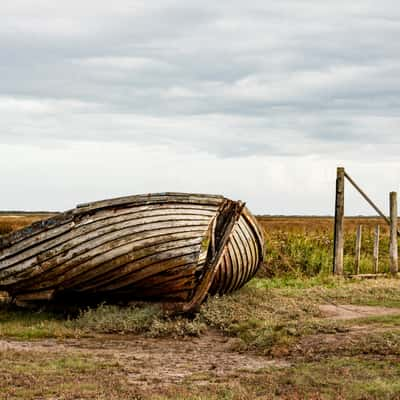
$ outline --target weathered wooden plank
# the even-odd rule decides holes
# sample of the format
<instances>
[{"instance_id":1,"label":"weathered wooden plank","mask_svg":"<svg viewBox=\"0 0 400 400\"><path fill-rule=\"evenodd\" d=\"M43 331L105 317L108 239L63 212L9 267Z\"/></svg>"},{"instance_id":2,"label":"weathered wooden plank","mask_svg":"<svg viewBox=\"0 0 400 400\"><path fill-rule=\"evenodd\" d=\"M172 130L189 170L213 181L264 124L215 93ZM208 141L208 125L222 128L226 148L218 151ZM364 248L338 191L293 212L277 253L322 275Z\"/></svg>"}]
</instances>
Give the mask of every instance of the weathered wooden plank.
<instances>
[{"instance_id":1,"label":"weathered wooden plank","mask_svg":"<svg viewBox=\"0 0 400 400\"><path fill-rule=\"evenodd\" d=\"M254 263L250 273L246 278L246 282L254 276L262 264L264 259L264 249L265 239L263 234L256 220L245 207L239 221L243 220L243 225L246 229L248 231L251 247L254 251Z\"/></svg>"},{"instance_id":2,"label":"weathered wooden plank","mask_svg":"<svg viewBox=\"0 0 400 400\"><path fill-rule=\"evenodd\" d=\"M374 264L374 270L375 274L377 274L379 269L379 252L380 232L380 225L376 225L375 229L374 242L373 254Z\"/></svg>"},{"instance_id":3,"label":"weathered wooden plank","mask_svg":"<svg viewBox=\"0 0 400 400\"><path fill-rule=\"evenodd\" d=\"M235 202L216 195L166 194L131 196L81 205L78 209L68 212L71 224L50 222L16 235L14 244L8 241L9 247L0 253L0 289L5 288L15 296L53 290L57 292L73 293L77 291L90 295L102 293L106 296L129 295L132 299L136 296L154 299L183 300L184 304L176 303L184 312L196 308L210 290L224 293L242 286L256 271L261 261L263 252L263 235L256 222L242 202Z\"/></svg>"},{"instance_id":4,"label":"weathered wooden plank","mask_svg":"<svg viewBox=\"0 0 400 400\"><path fill-rule=\"evenodd\" d=\"M176 204L165 203L163 204L153 204L142 206L136 206L134 205L129 207L108 209L102 209L93 213L89 213L83 214L78 217L75 217L75 223L78 228L81 224L82 225L99 221L105 219L147 211L158 211L162 212L164 210L190 210L194 213L201 212L214 216L218 208L217 206L198 205L182 204L184 203Z\"/></svg>"},{"instance_id":5,"label":"weathered wooden plank","mask_svg":"<svg viewBox=\"0 0 400 400\"><path fill-rule=\"evenodd\" d=\"M147 229L149 225L154 223L161 224L162 222L166 225L176 229L187 226L188 230L203 230L207 225L207 221L201 218L197 219L181 219L171 220L158 217L155 221L148 219L148 224L141 224L133 226L120 234L118 229L112 229L107 235L103 232L99 237L95 236L89 236L87 241L85 237L75 239L61 247L52 248L48 251L44 251L42 255L34 256L24 262L17 263L13 262L10 266L4 265L0 271L0 279L9 275L11 271L16 272L24 270L34 264L38 263L43 264L48 259L53 258L60 254L65 259L71 258L70 250L74 250L73 254L78 253L83 249L85 252L89 248L94 249L100 245L118 239L123 241L125 236L133 235L140 232L140 235L136 235L138 239L147 232L153 231L153 235L157 235L158 230ZM160 227L161 234L164 227ZM58 257L57 262L61 261Z\"/></svg>"},{"instance_id":6,"label":"weathered wooden plank","mask_svg":"<svg viewBox=\"0 0 400 400\"><path fill-rule=\"evenodd\" d=\"M231 261L229 256L228 247L226 247L222 257L223 262L220 264L222 275L222 280L220 284L219 286L218 284L218 293L222 294L226 292L226 289L228 285L229 272L230 266Z\"/></svg>"},{"instance_id":7,"label":"weathered wooden plank","mask_svg":"<svg viewBox=\"0 0 400 400\"><path fill-rule=\"evenodd\" d=\"M44 290L46 291L31 292L18 294L16 297L17 302L18 301L37 301L50 300L53 298L55 291L53 290Z\"/></svg>"},{"instance_id":8,"label":"weathered wooden plank","mask_svg":"<svg viewBox=\"0 0 400 400\"><path fill-rule=\"evenodd\" d=\"M229 285L228 283L227 293L231 292L233 289L237 275L240 274L239 260L238 259L237 251L234 240L233 241L233 236L231 236L228 245L228 251L231 261L232 269L228 277Z\"/></svg>"},{"instance_id":9,"label":"weathered wooden plank","mask_svg":"<svg viewBox=\"0 0 400 400\"><path fill-rule=\"evenodd\" d=\"M136 288L137 291L140 288L146 289L157 288L165 288L169 286L172 291L179 285L181 281L189 281L194 284L197 280L194 273L197 266L193 263L179 266L166 270L159 274L150 277L138 282L134 285L132 285L132 288ZM174 289L172 287L174 284Z\"/></svg>"},{"instance_id":10,"label":"weathered wooden plank","mask_svg":"<svg viewBox=\"0 0 400 400\"><path fill-rule=\"evenodd\" d=\"M185 234L178 234L171 240L153 240L149 240L148 246L144 247L142 246L129 250L125 247L123 250L119 249L109 251L114 254L111 259L107 256L107 261L103 263L104 258L97 256L87 262L74 267L74 268L63 273L62 280L60 287L65 288L84 283L98 276L120 268L122 266L134 260L138 260L155 253L170 249L185 249L184 252L193 252L197 250L201 242L201 238L195 237Z\"/></svg>"},{"instance_id":11,"label":"weathered wooden plank","mask_svg":"<svg viewBox=\"0 0 400 400\"><path fill-rule=\"evenodd\" d=\"M26 269L18 275L13 275L13 279L17 279L20 283L16 283L14 287L18 288L22 286L26 287L40 281L53 279L62 273L66 268L66 263L71 262L74 264L82 263L97 254L104 253L104 245L103 243L102 251L99 250L100 246L91 249L91 254L88 254L89 250L87 248L83 248L79 251L75 250L73 256L70 254L63 254L56 258L51 260L51 264L47 263L39 263L30 269ZM181 233L192 233L194 237L203 237L204 231L201 227L195 226L194 227L166 228L155 233L152 231L148 231L141 234L139 238L133 235L137 240L141 240L155 238L163 236ZM105 243L106 247L114 248L121 244L129 243L133 244L135 242L126 237ZM76 257L81 257L77 261ZM70 261L74 259L75 257L75 261Z\"/></svg>"},{"instance_id":12,"label":"weathered wooden plank","mask_svg":"<svg viewBox=\"0 0 400 400\"><path fill-rule=\"evenodd\" d=\"M393 276L397 275L398 271L398 236L397 232L398 226L398 213L397 192L390 192L390 223L391 221L390 230L390 271Z\"/></svg>"},{"instance_id":13,"label":"weathered wooden plank","mask_svg":"<svg viewBox=\"0 0 400 400\"><path fill-rule=\"evenodd\" d=\"M242 244L243 250L242 250L245 255L246 259L243 266L242 265L243 271L242 278L238 284L238 288L243 286L248 279L251 273L253 266L253 257L252 252L251 245L245 232L243 224L244 222L241 216L238 221L237 228L238 237Z\"/></svg>"},{"instance_id":14,"label":"weathered wooden plank","mask_svg":"<svg viewBox=\"0 0 400 400\"><path fill-rule=\"evenodd\" d=\"M201 240L200 232L178 232L174 234L156 235L149 233L151 236L142 238L132 235L129 239L123 238L119 238L101 245L95 248L88 248L85 252L81 252L77 255L68 256L66 257L60 256L55 260L47 261L37 265L28 270L22 271L20 275L16 276L15 274L2 279L2 284L6 285L15 282L18 280L31 278L38 274L43 277L46 275L46 279L50 279L61 274L64 275L68 270L76 268L77 272L84 265L88 263L92 265L93 263L98 264L107 262L112 260L115 254L119 255L139 249L144 249L154 244L163 243L170 241L172 242L179 236L183 238Z\"/></svg>"},{"instance_id":15,"label":"weathered wooden plank","mask_svg":"<svg viewBox=\"0 0 400 400\"><path fill-rule=\"evenodd\" d=\"M245 250L243 246L242 248L238 235L238 224L236 223L235 227L232 233L232 238L233 244L236 249L236 254L238 265L237 270L235 274L231 291L235 290L239 286L241 281L242 281L244 274L244 266L247 265L247 259L245 259Z\"/></svg>"},{"instance_id":16,"label":"weathered wooden plank","mask_svg":"<svg viewBox=\"0 0 400 400\"><path fill-rule=\"evenodd\" d=\"M215 276L210 292L213 294L220 294L224 293L224 289L226 285L227 275L227 264L228 262L226 258L227 258L227 248L225 248L222 255L219 260L217 267L219 274Z\"/></svg>"},{"instance_id":17,"label":"weathered wooden plank","mask_svg":"<svg viewBox=\"0 0 400 400\"><path fill-rule=\"evenodd\" d=\"M0 279L10 275L10 271L18 271L27 270L34 265L41 264L61 254L61 260L59 256L56 262L62 262L63 259L70 258L73 254L75 256L79 253L86 252L89 247L93 249L107 242L120 238L124 238L135 234L139 237L151 232L157 235L157 231L161 233L165 232L165 228L174 228L179 231L186 227L188 232L189 230L197 231L207 227L208 220L201 217L194 219L191 215L189 218L177 217L172 220L166 217L148 218L145 220L141 220L139 224L134 221L129 221L121 223L117 226L107 226L100 229L83 234L76 237L72 234L69 240L60 237L56 242L49 246L37 255L38 250L32 253L25 253L26 259L23 255L6 260L1 264L0 275ZM18 264L16 268L9 269L16 264Z\"/></svg>"},{"instance_id":18,"label":"weathered wooden plank","mask_svg":"<svg viewBox=\"0 0 400 400\"><path fill-rule=\"evenodd\" d=\"M238 269L235 274L233 287L232 287L231 291L237 290L240 286L240 284L244 276L245 272L245 267L244 267L247 263L244 252L240 246L239 239L238 235L236 230L236 235L232 235L233 239L234 246L236 249L236 253L238 264Z\"/></svg>"},{"instance_id":19,"label":"weathered wooden plank","mask_svg":"<svg viewBox=\"0 0 400 400\"><path fill-rule=\"evenodd\" d=\"M359 274L360 272L360 262L361 254L362 234L362 225L360 225L357 227L356 238L355 258L355 268L356 274Z\"/></svg>"},{"instance_id":20,"label":"weathered wooden plank","mask_svg":"<svg viewBox=\"0 0 400 400\"><path fill-rule=\"evenodd\" d=\"M224 199L222 196L203 195L167 194L154 194L150 195L146 195L130 196L119 198L90 203L79 204L73 213L78 214L109 207L124 206L128 204L135 204L135 205L171 203L199 204L210 205L218 205L222 203Z\"/></svg>"},{"instance_id":21,"label":"weathered wooden plank","mask_svg":"<svg viewBox=\"0 0 400 400\"><path fill-rule=\"evenodd\" d=\"M71 229L63 235L59 236L54 239L46 241L14 256L8 257L0 262L0 277L2 271L13 265L52 249L56 248L54 255L60 252L64 252L74 247L79 244L110 232L116 232L117 236L119 231L126 228L135 226L139 228L152 223L162 222L189 221L204 221L205 225L213 216L207 215L187 213L187 209L179 213L175 210L166 210L161 212L157 211L147 212L132 215L113 218L106 220L99 221L93 224L81 226L78 228Z\"/></svg>"},{"instance_id":22,"label":"weathered wooden plank","mask_svg":"<svg viewBox=\"0 0 400 400\"><path fill-rule=\"evenodd\" d=\"M190 310L197 309L204 300L209 292L212 283L214 279L218 262L228 243L233 227L244 207L244 203L240 201L234 202L226 200L221 207L221 211L224 208L226 212L223 213L223 218L225 222L221 224L217 224L218 233L218 249L211 261L206 267L207 268L201 280L193 292L193 296L181 309L182 312L186 312ZM220 215L218 220L221 220L222 215Z\"/></svg>"},{"instance_id":23,"label":"weathered wooden plank","mask_svg":"<svg viewBox=\"0 0 400 400\"><path fill-rule=\"evenodd\" d=\"M108 290L106 291L117 290L127 287L154 276L172 268L181 267L187 265L191 265L197 261L198 251L193 252L191 248L185 250L178 248L179 249L168 250L151 255L124 265L117 269L111 272L88 281L84 284L77 286L79 289L86 290Z\"/></svg>"},{"instance_id":24,"label":"weathered wooden plank","mask_svg":"<svg viewBox=\"0 0 400 400\"><path fill-rule=\"evenodd\" d=\"M115 268L126 259L126 263L135 259L139 259L147 255L182 246L186 244L187 247L195 246L202 241L200 236L195 232L179 232L181 233L170 234L134 240L130 242L123 241L123 243L108 243L96 249L92 249L82 254L63 263L58 263L50 270L51 264L47 265L49 269L46 273L46 266L42 266L42 270L36 280L39 288L56 285L61 285L62 282L66 284L70 280L79 275L81 283L85 281L86 274L93 275L100 275L109 269ZM24 284L23 280L14 287L19 287ZM12 277L11 282L7 281L5 283L12 283Z\"/></svg>"},{"instance_id":25,"label":"weathered wooden plank","mask_svg":"<svg viewBox=\"0 0 400 400\"><path fill-rule=\"evenodd\" d=\"M243 218L246 222L246 224L251 231L252 233L252 237L254 237L256 241L256 243L259 248L259 253L263 255L263 252L265 240L263 232L260 227L257 220L256 219L250 212L247 208L248 207L244 207L241 214L240 218Z\"/></svg>"},{"instance_id":26,"label":"weathered wooden plank","mask_svg":"<svg viewBox=\"0 0 400 400\"><path fill-rule=\"evenodd\" d=\"M239 225L243 232L246 238L248 247L249 247L251 254L251 266L248 275L244 278L246 283L255 272L258 267L259 260L257 254L257 242L254 234L246 219L241 217L239 221Z\"/></svg>"},{"instance_id":27,"label":"weathered wooden plank","mask_svg":"<svg viewBox=\"0 0 400 400\"><path fill-rule=\"evenodd\" d=\"M334 242L334 256L333 273L337 275L343 275L343 260L344 240L343 236L344 216L344 192L345 172L344 168L337 168L336 191L335 214Z\"/></svg>"},{"instance_id":28,"label":"weathered wooden plank","mask_svg":"<svg viewBox=\"0 0 400 400\"><path fill-rule=\"evenodd\" d=\"M220 195L206 194L189 193L177 192L161 192L159 193L150 193L134 195L123 196L115 198L107 199L91 202L78 204L76 208L83 208L89 206L101 205L100 206L112 204L118 204L122 201L126 201L133 204L141 203L143 199L147 200L158 199L160 198L165 199L169 199L172 203L174 199L186 199L190 198L209 199L219 199L223 201L224 197Z\"/></svg>"},{"instance_id":29,"label":"weathered wooden plank","mask_svg":"<svg viewBox=\"0 0 400 400\"><path fill-rule=\"evenodd\" d=\"M186 257L181 257L181 262L175 261L174 263L167 261L159 262L150 266L149 268L141 269L138 274L133 274L129 276L126 282L121 282L118 284L107 285L106 289L119 290L120 287L124 289L128 287L133 289L137 287L154 287L158 284L164 286L169 279L166 274L172 274L171 279L172 280L174 276L182 276L186 273L190 274L192 278L195 277L194 271L196 267L195 260L196 262L195 256L191 257L190 255ZM190 268L190 272L186 272L189 270ZM173 273L170 271L176 271Z\"/></svg>"},{"instance_id":30,"label":"weathered wooden plank","mask_svg":"<svg viewBox=\"0 0 400 400\"><path fill-rule=\"evenodd\" d=\"M229 279L231 272L232 268L231 264L231 260L228 247L227 245L224 251L223 263L221 264L223 275L223 280L220 285L220 289L218 293L222 294L227 292L227 288L229 284Z\"/></svg>"},{"instance_id":31,"label":"weathered wooden plank","mask_svg":"<svg viewBox=\"0 0 400 400\"><path fill-rule=\"evenodd\" d=\"M361 195L371 206L390 226L390 221L387 217L379 208L368 196L356 183L346 172L344 172L344 176Z\"/></svg>"}]
</instances>

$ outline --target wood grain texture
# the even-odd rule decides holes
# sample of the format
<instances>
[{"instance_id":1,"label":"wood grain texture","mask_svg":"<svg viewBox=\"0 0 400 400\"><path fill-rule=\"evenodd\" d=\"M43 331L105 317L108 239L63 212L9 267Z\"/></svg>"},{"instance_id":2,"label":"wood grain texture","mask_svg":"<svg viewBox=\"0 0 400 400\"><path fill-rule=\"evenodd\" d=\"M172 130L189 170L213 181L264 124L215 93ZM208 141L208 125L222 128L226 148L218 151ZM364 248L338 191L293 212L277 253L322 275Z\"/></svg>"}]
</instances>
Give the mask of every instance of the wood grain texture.
<instances>
[{"instance_id":1,"label":"wood grain texture","mask_svg":"<svg viewBox=\"0 0 400 400\"><path fill-rule=\"evenodd\" d=\"M333 269L333 273L337 275L343 275L344 249L344 201L345 179L345 172L344 168L337 168L336 189L335 212L334 240L334 248Z\"/></svg>"},{"instance_id":2,"label":"wood grain texture","mask_svg":"<svg viewBox=\"0 0 400 400\"><path fill-rule=\"evenodd\" d=\"M398 235L397 231L398 221L398 209L397 192L390 192L390 224L391 222L390 229L390 271L393 276L397 275L398 271Z\"/></svg>"},{"instance_id":3,"label":"wood grain texture","mask_svg":"<svg viewBox=\"0 0 400 400\"><path fill-rule=\"evenodd\" d=\"M358 274L360 273L361 250L362 238L362 225L360 225L357 227L356 236L355 256L355 273Z\"/></svg>"},{"instance_id":4,"label":"wood grain texture","mask_svg":"<svg viewBox=\"0 0 400 400\"><path fill-rule=\"evenodd\" d=\"M195 309L204 299L209 292L223 294L240 288L255 274L263 258L264 240L257 222L242 202L229 200L221 196L177 193L159 193L146 195L131 196L83 204L74 209L0 238L0 290L5 290L12 296L25 301L46 300L51 301L60 297L72 299L75 294L89 297L93 295L116 298L154 300L174 303L186 312Z\"/></svg>"},{"instance_id":5,"label":"wood grain texture","mask_svg":"<svg viewBox=\"0 0 400 400\"><path fill-rule=\"evenodd\" d=\"M374 240L373 256L374 262L374 270L375 274L377 274L379 270L379 254L380 234L380 225L376 225L375 229Z\"/></svg>"}]
</instances>

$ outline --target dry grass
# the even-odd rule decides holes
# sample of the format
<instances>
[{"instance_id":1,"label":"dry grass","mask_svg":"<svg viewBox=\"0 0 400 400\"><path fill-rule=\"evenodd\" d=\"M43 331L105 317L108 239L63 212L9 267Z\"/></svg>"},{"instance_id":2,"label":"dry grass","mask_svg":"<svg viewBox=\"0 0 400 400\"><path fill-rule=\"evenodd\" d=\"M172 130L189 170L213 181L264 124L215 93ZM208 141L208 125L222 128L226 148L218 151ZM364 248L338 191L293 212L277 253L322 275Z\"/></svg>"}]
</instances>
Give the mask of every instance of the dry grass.
<instances>
[{"instance_id":1,"label":"dry grass","mask_svg":"<svg viewBox=\"0 0 400 400\"><path fill-rule=\"evenodd\" d=\"M322 274L329 275L332 269L333 245L333 218L323 217L260 217L258 219L265 232L267 250L264 268L259 272L259 276L269 277L286 275L311 276ZM389 228L382 219L373 217L347 217L345 223L344 271L348 274L354 273L355 243L355 233L358 225L362 225L363 229L360 273L374 273L373 256L374 231L376 225L380 225L381 229L380 252L380 265L379 272L387 273L389 269Z\"/></svg>"},{"instance_id":2,"label":"dry grass","mask_svg":"<svg viewBox=\"0 0 400 400\"><path fill-rule=\"evenodd\" d=\"M143 385L134 385L130 383L129 375L121 362L114 358L99 358L88 353L64 355L59 353L29 352L21 352L9 350L0 354L0 390L5 399L137 399L165 399L198 400L293 399L347 399L352 400L371 399L398 399L400 390L400 358L391 356L385 358L362 356L355 358L331 356L319 361L300 362L283 368L270 367L250 373L244 371L224 376L217 376L211 371L193 375L177 385L163 386L162 382L150 389L144 380ZM202 385L197 382L207 382Z\"/></svg>"},{"instance_id":3,"label":"dry grass","mask_svg":"<svg viewBox=\"0 0 400 400\"><path fill-rule=\"evenodd\" d=\"M257 219L264 229L270 232L279 231L297 233L333 233L334 221L334 217L298 216L289 217L287 216L258 216ZM376 225L380 225L383 234L388 234L388 227L385 221L378 217L345 217L345 221L344 228L346 233L353 233L360 224L368 230L370 229L374 229Z\"/></svg>"},{"instance_id":4,"label":"dry grass","mask_svg":"<svg viewBox=\"0 0 400 400\"><path fill-rule=\"evenodd\" d=\"M52 337L63 342L64 351L37 352L25 348L24 352L9 350L0 352L0 392L7 395L9 399L91 398L174 399L298 399L307 398L330 399L395 399L399 389L400 333L398 316L372 316L345 321L327 319L320 312L318 304L364 304L400 308L400 281L388 279L372 281L355 281L321 277L306 279L286 278L255 279L242 290L231 295L211 298L204 304L195 320L163 316L155 306L133 307L129 309L103 305L96 309L83 311L76 320L43 311L19 310L3 306L0 316L0 337L19 339L26 346L29 341ZM129 341L128 333L140 333L144 342L147 336L155 337L197 335L200 340L209 331L217 330L229 340L230 351L262 355L268 359L286 360L287 364L281 367L272 366L256 370L239 369L234 373L217 374L212 366L186 377L179 383L163 385L155 366L153 378L144 385L138 384L141 372L132 347L132 355L121 361L108 345L108 341L122 340ZM98 347L96 352L76 351L77 344L85 338ZM195 341L192 356L207 358L207 351L199 349L197 355ZM153 363L154 347L149 344L149 353L146 363ZM169 353L174 350L166 346L162 351Z\"/></svg>"},{"instance_id":5,"label":"dry grass","mask_svg":"<svg viewBox=\"0 0 400 400\"><path fill-rule=\"evenodd\" d=\"M16 230L21 229L37 221L49 218L52 214L28 214L30 215L22 214L9 214L11 215L5 214L0 214L0 235L9 233Z\"/></svg>"},{"instance_id":6,"label":"dry grass","mask_svg":"<svg viewBox=\"0 0 400 400\"><path fill-rule=\"evenodd\" d=\"M117 360L99 359L89 353L77 354L48 353L44 352L5 350L0 353L0 392L3 399L19 399L23 400L34 399L129 399L141 398L136 396L137 388L131 388L128 383L121 367Z\"/></svg>"},{"instance_id":7,"label":"dry grass","mask_svg":"<svg viewBox=\"0 0 400 400\"><path fill-rule=\"evenodd\" d=\"M344 321L324 318L318 306L322 304L346 304L400 308L400 281L395 279L380 279L368 281L357 281L334 278L328 275L332 264L332 242L333 220L328 218L278 217L259 217L260 222L266 231L267 251L264 268L256 278L240 291L227 296L210 298L202 307L195 319L173 318L163 315L156 306L122 308L106 305L82 311L76 319L40 310L30 311L0 305L0 338L7 340L11 338L27 343L33 340L62 340L65 345L65 352L45 352L5 350L0 351L0 391L5 399L35 399L39 398L88 399L256 399L400 399L400 316L372 316ZM141 374L127 369L127 364L109 353L76 352L67 343L89 337L107 350L108 339L117 337L128 341L127 333L139 335L145 340L149 337L175 337L196 336L198 340L215 330L229 341L231 351L261 355L267 359L286 360L286 365L234 373L217 374L212 366L192 375L175 384L161 385L155 369L153 384L137 384ZM345 269L350 273L353 266L355 228L360 222L364 227L363 251L364 255L362 267L366 273L371 265L373 229L379 221L382 229L382 269L386 268L388 243L386 226L378 219L353 218L346 220ZM0 217L0 223L18 222L10 229L16 229L43 217L39 216ZM208 357L205 350L197 357ZM152 363L151 349L147 363ZM137 366L137 360L132 356L132 364ZM138 374L132 384L132 373Z\"/></svg>"}]
</instances>

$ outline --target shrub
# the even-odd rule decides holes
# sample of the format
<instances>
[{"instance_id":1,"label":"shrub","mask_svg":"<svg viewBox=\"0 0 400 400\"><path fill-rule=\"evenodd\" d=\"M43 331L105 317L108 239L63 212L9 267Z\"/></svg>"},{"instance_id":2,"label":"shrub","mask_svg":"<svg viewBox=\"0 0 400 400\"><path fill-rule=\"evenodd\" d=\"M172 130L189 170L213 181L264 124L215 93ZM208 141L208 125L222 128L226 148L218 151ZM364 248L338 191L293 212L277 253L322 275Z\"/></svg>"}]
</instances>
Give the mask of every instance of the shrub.
<instances>
[{"instance_id":1,"label":"shrub","mask_svg":"<svg viewBox=\"0 0 400 400\"><path fill-rule=\"evenodd\" d=\"M75 327L84 330L105 333L131 333L136 334L143 333L150 337L179 336L199 336L206 328L205 324L200 322L197 318L192 320L180 317L172 317L164 314L159 306L148 304L140 306L121 307L114 305L102 304L96 308L91 308L81 311L77 318L70 323Z\"/></svg>"}]
</instances>

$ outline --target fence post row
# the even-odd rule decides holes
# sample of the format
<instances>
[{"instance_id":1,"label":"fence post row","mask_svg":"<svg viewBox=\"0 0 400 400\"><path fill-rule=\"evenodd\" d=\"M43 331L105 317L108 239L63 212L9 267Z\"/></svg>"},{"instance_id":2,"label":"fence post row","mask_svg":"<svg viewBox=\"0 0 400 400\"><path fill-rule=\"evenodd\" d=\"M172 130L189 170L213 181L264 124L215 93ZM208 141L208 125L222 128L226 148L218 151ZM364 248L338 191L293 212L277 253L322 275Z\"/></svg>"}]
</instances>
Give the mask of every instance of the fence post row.
<instances>
[{"instance_id":1,"label":"fence post row","mask_svg":"<svg viewBox=\"0 0 400 400\"><path fill-rule=\"evenodd\" d=\"M333 271L334 275L343 275L344 236L344 195L345 179L347 179L352 185L386 222L390 227L390 268L392 275L398 274L398 237L400 234L397 223L398 217L397 192L390 192L390 218L387 217L345 171L343 167L337 167L336 189L335 212L334 239L334 248ZM379 226L377 226L375 231L374 254L374 264L375 274L378 270L379 254ZM356 257L356 273L359 274L360 260L361 238L361 226L357 232Z\"/></svg>"}]
</instances>

